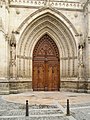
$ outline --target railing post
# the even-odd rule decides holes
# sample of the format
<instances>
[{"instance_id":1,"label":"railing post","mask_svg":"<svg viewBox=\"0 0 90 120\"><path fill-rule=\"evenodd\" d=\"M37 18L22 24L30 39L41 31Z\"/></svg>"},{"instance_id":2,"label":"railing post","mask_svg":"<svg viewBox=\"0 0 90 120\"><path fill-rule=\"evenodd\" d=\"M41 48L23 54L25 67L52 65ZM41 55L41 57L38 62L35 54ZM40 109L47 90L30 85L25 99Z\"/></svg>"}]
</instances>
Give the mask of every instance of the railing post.
<instances>
[{"instance_id":1,"label":"railing post","mask_svg":"<svg viewBox=\"0 0 90 120\"><path fill-rule=\"evenodd\" d=\"M29 116L28 104L28 100L26 100L26 116Z\"/></svg>"},{"instance_id":2,"label":"railing post","mask_svg":"<svg viewBox=\"0 0 90 120\"><path fill-rule=\"evenodd\" d=\"M67 114L65 115L70 116L70 112L69 105L69 99L67 99Z\"/></svg>"}]
</instances>

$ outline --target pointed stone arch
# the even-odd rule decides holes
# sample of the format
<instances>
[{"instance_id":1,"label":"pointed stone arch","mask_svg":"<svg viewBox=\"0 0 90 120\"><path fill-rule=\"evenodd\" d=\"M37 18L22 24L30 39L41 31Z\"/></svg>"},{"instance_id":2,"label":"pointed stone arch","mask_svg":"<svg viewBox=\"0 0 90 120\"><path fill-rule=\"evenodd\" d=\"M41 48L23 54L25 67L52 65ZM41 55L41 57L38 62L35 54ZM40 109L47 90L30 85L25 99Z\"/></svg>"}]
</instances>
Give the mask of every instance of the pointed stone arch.
<instances>
[{"instance_id":1,"label":"pointed stone arch","mask_svg":"<svg viewBox=\"0 0 90 120\"><path fill-rule=\"evenodd\" d=\"M48 9L48 11L42 14L36 18L34 19L29 23L27 25L25 29L21 28L20 30L23 32L20 32L21 37L20 38L17 45L17 65L18 77L28 78L32 80L32 67L33 51L35 47L36 44L44 34L48 34L53 40L56 44L58 48L60 55L59 53L60 59L60 79L69 77L69 78L78 76L77 75L77 47L76 42L74 38L73 33L71 33L71 29L68 28L66 24L61 21L61 19L54 14L51 13L51 10Z\"/></svg>"},{"instance_id":2,"label":"pointed stone arch","mask_svg":"<svg viewBox=\"0 0 90 120\"><path fill-rule=\"evenodd\" d=\"M16 31L18 32L22 32L28 25L30 23L34 20L40 16L41 16L46 13L51 13L51 14L56 16L58 18L66 25L67 25L67 27L72 29L72 33L73 31L77 36L78 33L74 26L68 19L69 18L67 18L59 11L58 11L55 9L51 7L44 7L42 8L41 8L36 11L27 17L20 25L17 29Z\"/></svg>"}]
</instances>

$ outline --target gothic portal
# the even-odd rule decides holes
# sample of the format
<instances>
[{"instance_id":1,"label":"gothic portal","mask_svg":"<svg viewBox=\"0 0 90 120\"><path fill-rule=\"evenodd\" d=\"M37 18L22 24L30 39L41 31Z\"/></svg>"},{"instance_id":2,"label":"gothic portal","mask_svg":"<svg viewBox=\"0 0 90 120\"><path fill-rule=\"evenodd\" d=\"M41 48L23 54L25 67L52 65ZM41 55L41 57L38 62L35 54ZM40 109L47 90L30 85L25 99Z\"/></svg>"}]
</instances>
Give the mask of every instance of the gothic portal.
<instances>
[{"instance_id":1,"label":"gothic portal","mask_svg":"<svg viewBox=\"0 0 90 120\"><path fill-rule=\"evenodd\" d=\"M27 91L67 91L86 92L90 93L90 0L0 0L0 94L19 93Z\"/></svg>"},{"instance_id":2,"label":"gothic portal","mask_svg":"<svg viewBox=\"0 0 90 120\"><path fill-rule=\"evenodd\" d=\"M33 68L32 66L33 70L33 90L44 91L58 91L60 87L60 64L59 53L58 49L56 45L52 39L49 35L45 34L46 35L42 36L35 46L33 54Z\"/></svg>"}]
</instances>

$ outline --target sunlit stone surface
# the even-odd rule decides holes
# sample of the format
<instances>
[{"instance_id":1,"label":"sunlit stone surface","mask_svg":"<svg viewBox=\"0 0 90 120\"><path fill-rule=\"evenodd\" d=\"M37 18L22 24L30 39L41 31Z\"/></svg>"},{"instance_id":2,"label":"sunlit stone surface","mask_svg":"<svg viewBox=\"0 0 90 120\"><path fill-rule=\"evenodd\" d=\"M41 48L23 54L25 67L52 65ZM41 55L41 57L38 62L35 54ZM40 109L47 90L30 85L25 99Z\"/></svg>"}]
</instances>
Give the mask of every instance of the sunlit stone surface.
<instances>
[{"instance_id":1,"label":"sunlit stone surface","mask_svg":"<svg viewBox=\"0 0 90 120\"><path fill-rule=\"evenodd\" d=\"M44 34L48 34L53 40L55 43L57 47L59 52L60 68L59 75L60 73L60 83L59 87L60 91L65 91L86 92L90 93L90 1L84 0L1 0L0 3L0 94L19 93L26 91L32 91L33 89L33 51L35 47L36 44L39 40ZM53 69L51 74L49 75L54 74Z\"/></svg>"}]
</instances>

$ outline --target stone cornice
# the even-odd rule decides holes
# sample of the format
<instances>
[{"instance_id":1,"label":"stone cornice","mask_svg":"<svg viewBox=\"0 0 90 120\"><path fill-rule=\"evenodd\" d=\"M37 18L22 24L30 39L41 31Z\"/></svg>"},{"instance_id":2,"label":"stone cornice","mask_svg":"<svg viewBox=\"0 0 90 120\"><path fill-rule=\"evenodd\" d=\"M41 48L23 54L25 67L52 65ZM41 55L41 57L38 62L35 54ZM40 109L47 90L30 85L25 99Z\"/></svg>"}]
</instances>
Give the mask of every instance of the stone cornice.
<instances>
[{"instance_id":1,"label":"stone cornice","mask_svg":"<svg viewBox=\"0 0 90 120\"><path fill-rule=\"evenodd\" d=\"M84 3L76 2L61 1L56 0L58 1L53 1L49 2L48 6L51 7L53 7L59 9L67 9L76 10L80 10L81 11L82 10L83 12ZM33 8L37 7L35 8L40 7L47 6L46 1L40 0L12 0L10 3L10 7L35 7Z\"/></svg>"}]
</instances>

